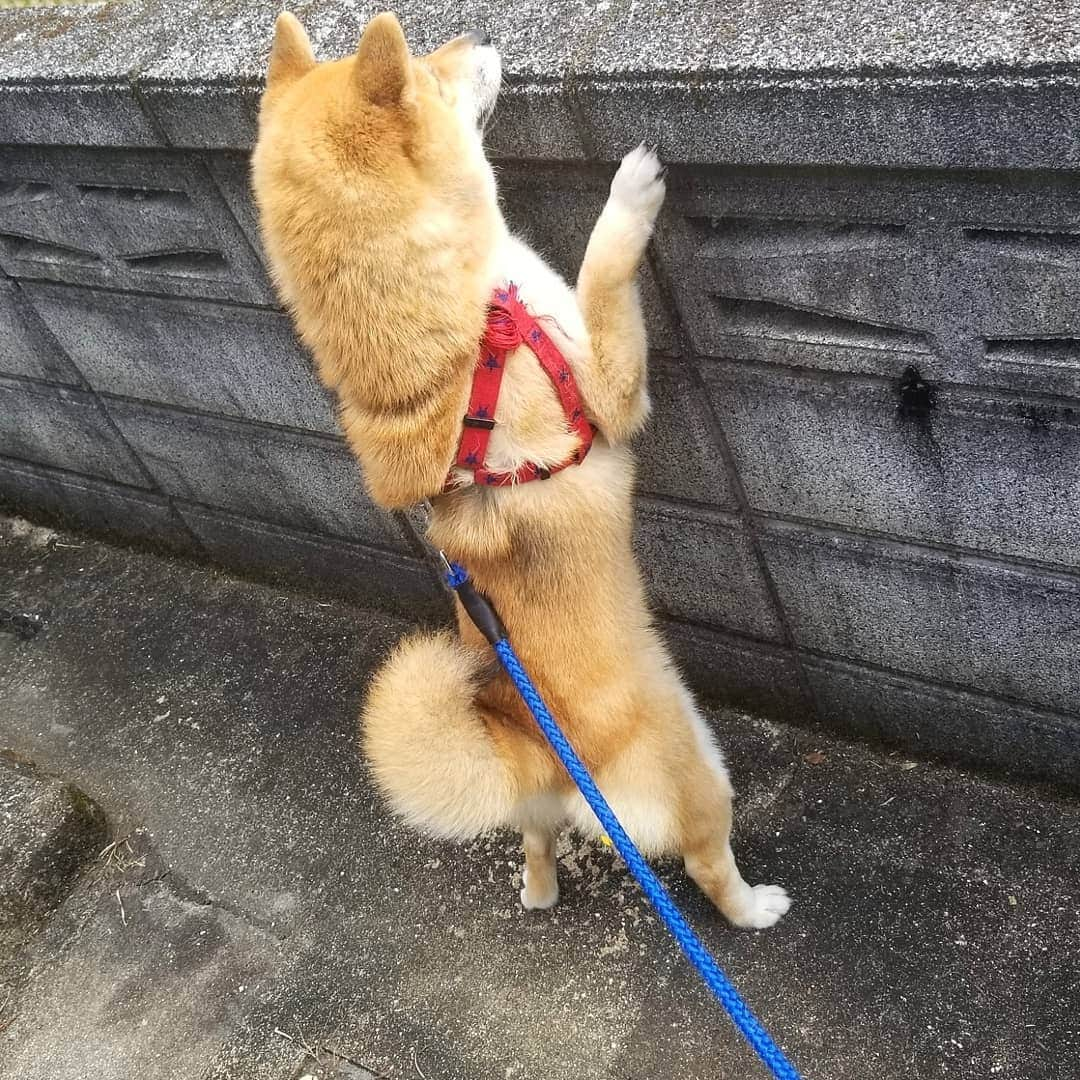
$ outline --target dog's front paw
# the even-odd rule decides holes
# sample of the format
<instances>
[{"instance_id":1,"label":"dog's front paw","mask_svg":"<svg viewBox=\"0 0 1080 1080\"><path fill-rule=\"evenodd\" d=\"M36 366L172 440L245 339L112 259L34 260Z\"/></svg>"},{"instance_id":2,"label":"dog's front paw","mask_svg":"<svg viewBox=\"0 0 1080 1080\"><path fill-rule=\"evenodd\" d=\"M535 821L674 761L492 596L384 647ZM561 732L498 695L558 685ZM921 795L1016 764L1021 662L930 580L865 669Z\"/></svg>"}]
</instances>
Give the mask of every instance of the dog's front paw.
<instances>
[{"instance_id":1,"label":"dog's front paw","mask_svg":"<svg viewBox=\"0 0 1080 1080\"><path fill-rule=\"evenodd\" d=\"M758 885L747 889L746 895L737 912L728 917L737 926L750 929L763 929L773 926L787 913L791 905L791 899L783 888L777 885Z\"/></svg>"},{"instance_id":2,"label":"dog's front paw","mask_svg":"<svg viewBox=\"0 0 1080 1080\"><path fill-rule=\"evenodd\" d=\"M665 194L664 170L654 151L640 144L623 158L611 186L611 198L628 211L641 218L651 227L661 207Z\"/></svg>"}]
</instances>

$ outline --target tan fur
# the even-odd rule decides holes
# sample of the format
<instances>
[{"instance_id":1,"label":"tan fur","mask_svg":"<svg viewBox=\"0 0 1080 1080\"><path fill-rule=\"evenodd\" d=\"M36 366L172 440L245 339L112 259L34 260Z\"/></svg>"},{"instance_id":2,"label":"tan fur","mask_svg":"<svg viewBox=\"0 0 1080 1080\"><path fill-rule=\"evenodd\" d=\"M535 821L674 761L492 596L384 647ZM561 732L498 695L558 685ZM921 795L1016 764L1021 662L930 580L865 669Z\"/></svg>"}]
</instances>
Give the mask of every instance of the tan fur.
<instances>
[{"instance_id":1,"label":"tan fur","mask_svg":"<svg viewBox=\"0 0 1080 1080\"><path fill-rule=\"evenodd\" d=\"M353 58L316 65L301 26L288 14L278 20L253 172L265 243L277 282L324 380L339 396L342 424L375 501L392 508L432 498L431 540L464 565L497 606L533 678L629 831L652 854L680 852L690 873L728 918L742 926L771 926L787 909L787 896L777 886L746 886L730 854L731 790L719 753L652 624L631 546L633 468L625 443L647 418L646 340L635 278L664 194L656 157L640 148L624 158L589 244L575 292L504 227L477 123L498 90L498 57L470 37L457 39L426 58L411 58L396 18L384 14L371 21ZM555 839L567 821L594 835L599 828L469 620L459 611L459 640L446 635L409 637L375 677L362 717L365 752L379 786L407 821L435 835L463 837L513 825L525 834L525 906L546 907L556 900ZM516 282L534 315L546 317L579 382L590 414L602 433L584 464L512 490L473 487L439 495L456 449L488 298L495 285ZM575 446L552 388L530 352L520 348L508 362L487 464L494 469L561 462Z\"/></svg>"}]
</instances>

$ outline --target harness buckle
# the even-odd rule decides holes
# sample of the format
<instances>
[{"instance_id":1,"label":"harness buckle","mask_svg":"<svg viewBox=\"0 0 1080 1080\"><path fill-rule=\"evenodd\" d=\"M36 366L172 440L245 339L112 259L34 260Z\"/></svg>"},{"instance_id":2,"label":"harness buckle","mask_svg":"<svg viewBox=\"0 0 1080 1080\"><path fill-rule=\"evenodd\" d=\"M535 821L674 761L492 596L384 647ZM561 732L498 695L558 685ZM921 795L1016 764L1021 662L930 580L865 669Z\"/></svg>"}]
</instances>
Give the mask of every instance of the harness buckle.
<instances>
[{"instance_id":1,"label":"harness buckle","mask_svg":"<svg viewBox=\"0 0 1080 1080\"><path fill-rule=\"evenodd\" d=\"M473 428L488 430L492 430L495 426L495 422L493 418L479 417L474 417L466 414L463 419L463 426Z\"/></svg>"}]
</instances>

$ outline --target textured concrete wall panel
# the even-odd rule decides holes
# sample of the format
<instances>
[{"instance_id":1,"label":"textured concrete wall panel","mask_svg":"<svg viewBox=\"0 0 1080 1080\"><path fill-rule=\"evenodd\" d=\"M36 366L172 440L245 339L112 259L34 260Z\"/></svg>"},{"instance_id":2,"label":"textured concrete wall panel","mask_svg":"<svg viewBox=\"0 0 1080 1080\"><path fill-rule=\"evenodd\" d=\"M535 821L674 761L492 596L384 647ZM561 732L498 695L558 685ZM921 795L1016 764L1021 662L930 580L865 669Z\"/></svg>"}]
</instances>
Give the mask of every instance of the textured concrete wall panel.
<instances>
[{"instance_id":1,"label":"textured concrete wall panel","mask_svg":"<svg viewBox=\"0 0 1080 1080\"><path fill-rule=\"evenodd\" d=\"M996 396L942 388L919 410L908 401L905 381L830 381L707 363L703 368L713 404L730 439L751 507L765 514L804 519L1080 569L1080 404Z\"/></svg>"},{"instance_id":2,"label":"textured concrete wall panel","mask_svg":"<svg viewBox=\"0 0 1080 1080\"><path fill-rule=\"evenodd\" d=\"M803 662L820 713L834 727L860 738L901 746L913 753L942 757L980 767L1007 768L1016 775L1039 777L1073 787L1080 772L1080 720L1000 701L986 695L941 686L840 661L811 658Z\"/></svg>"},{"instance_id":3,"label":"textured concrete wall panel","mask_svg":"<svg viewBox=\"0 0 1080 1080\"><path fill-rule=\"evenodd\" d=\"M85 392L23 381L0 378L0 455L138 486L150 486L145 471L127 447L94 396Z\"/></svg>"},{"instance_id":4,"label":"textured concrete wall panel","mask_svg":"<svg viewBox=\"0 0 1080 1080\"><path fill-rule=\"evenodd\" d=\"M646 494L706 504L732 511L737 506L730 476L719 447L715 422L708 403L698 389L687 360L653 357L650 367L650 393L652 413L648 426L636 442L638 489Z\"/></svg>"},{"instance_id":5,"label":"textured concrete wall panel","mask_svg":"<svg viewBox=\"0 0 1080 1080\"><path fill-rule=\"evenodd\" d=\"M179 502L176 506L210 558L216 563L244 574L257 574L287 587L320 591L332 596L403 612L415 619L447 619L450 603L432 568L424 563L316 534L303 532Z\"/></svg>"},{"instance_id":6,"label":"textured concrete wall panel","mask_svg":"<svg viewBox=\"0 0 1080 1080\"><path fill-rule=\"evenodd\" d=\"M698 354L799 367L896 377L912 364L927 378L1044 394L1080 396L1080 314L1075 283L1080 266L1080 194L1067 177L1006 173L967 176L878 171L836 174L826 169L677 175L659 243L688 332Z\"/></svg>"},{"instance_id":7,"label":"textured concrete wall panel","mask_svg":"<svg viewBox=\"0 0 1080 1080\"><path fill-rule=\"evenodd\" d=\"M61 286L31 284L25 287L38 313L97 392L162 402L180 407L331 433L337 432L331 397L316 384L309 360L296 341L288 318L280 312L189 300L141 297L134 301L131 295Z\"/></svg>"},{"instance_id":8,"label":"textured concrete wall panel","mask_svg":"<svg viewBox=\"0 0 1080 1080\"><path fill-rule=\"evenodd\" d=\"M88 530L119 539L134 540L174 552L200 554L194 537L166 498L141 490L93 479L68 472L0 458L0 506L75 530Z\"/></svg>"},{"instance_id":9,"label":"textured concrete wall panel","mask_svg":"<svg viewBox=\"0 0 1080 1080\"><path fill-rule=\"evenodd\" d=\"M269 304L273 299L259 260L198 159L177 154L31 148L6 150L0 163L0 265L12 276L167 294Z\"/></svg>"},{"instance_id":10,"label":"textured concrete wall panel","mask_svg":"<svg viewBox=\"0 0 1080 1080\"><path fill-rule=\"evenodd\" d=\"M10 281L0 279L0 373L78 386L82 384L81 378L41 324L19 287Z\"/></svg>"},{"instance_id":11,"label":"textured concrete wall panel","mask_svg":"<svg viewBox=\"0 0 1080 1080\"><path fill-rule=\"evenodd\" d=\"M146 406L140 403L109 401L106 408L164 493L256 518L383 547L403 547L403 538L392 517L376 508L364 494L357 464L342 442L326 437Z\"/></svg>"},{"instance_id":12,"label":"textured concrete wall panel","mask_svg":"<svg viewBox=\"0 0 1080 1080\"><path fill-rule=\"evenodd\" d=\"M877 665L937 682L951 683L1076 715L1080 701L1080 578L1036 573L985 559L961 558L906 545L813 531L795 525L767 525L761 542L798 647Z\"/></svg>"},{"instance_id":13,"label":"textured concrete wall panel","mask_svg":"<svg viewBox=\"0 0 1080 1080\"><path fill-rule=\"evenodd\" d=\"M713 512L646 502L639 505L635 541L653 603L659 611L675 617L735 631L759 639L777 642L783 639L780 616L771 599L750 539L736 518Z\"/></svg>"}]
</instances>

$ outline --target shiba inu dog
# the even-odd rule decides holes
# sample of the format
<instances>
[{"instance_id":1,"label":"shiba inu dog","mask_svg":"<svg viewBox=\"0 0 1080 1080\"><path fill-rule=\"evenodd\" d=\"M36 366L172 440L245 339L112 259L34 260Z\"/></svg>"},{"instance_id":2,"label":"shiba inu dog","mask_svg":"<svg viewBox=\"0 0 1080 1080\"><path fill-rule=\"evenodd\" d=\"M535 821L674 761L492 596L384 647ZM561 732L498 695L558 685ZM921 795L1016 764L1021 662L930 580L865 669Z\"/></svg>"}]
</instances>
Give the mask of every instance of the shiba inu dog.
<instances>
[{"instance_id":1,"label":"shiba inu dog","mask_svg":"<svg viewBox=\"0 0 1080 1080\"><path fill-rule=\"evenodd\" d=\"M424 57L413 57L396 17L382 13L368 24L354 56L318 64L302 26L287 12L278 18L253 163L253 183L274 278L326 385L338 394L341 424L375 502L392 509L431 499L430 540L464 565L495 605L541 692L631 835L648 855L680 854L689 873L731 923L760 929L774 924L790 906L783 888L744 882L730 848L732 790L720 753L654 628L631 546L633 467L627 443L647 418L646 336L635 278L666 190L655 154L638 147L623 159L590 239L574 290L505 227L481 135L501 84L500 58L484 36L467 33ZM524 906L544 909L557 901L555 840L568 824L595 835L599 827L470 621L459 610L459 633L418 634L401 642L372 682L361 719L363 747L378 786L408 823L436 837L466 838L500 827L516 827L525 837Z\"/></svg>"}]
</instances>

